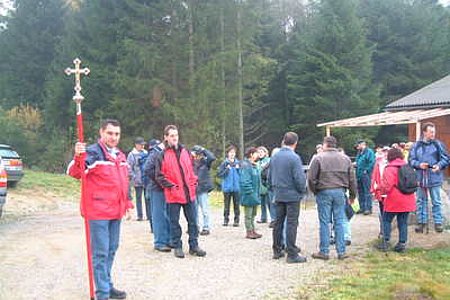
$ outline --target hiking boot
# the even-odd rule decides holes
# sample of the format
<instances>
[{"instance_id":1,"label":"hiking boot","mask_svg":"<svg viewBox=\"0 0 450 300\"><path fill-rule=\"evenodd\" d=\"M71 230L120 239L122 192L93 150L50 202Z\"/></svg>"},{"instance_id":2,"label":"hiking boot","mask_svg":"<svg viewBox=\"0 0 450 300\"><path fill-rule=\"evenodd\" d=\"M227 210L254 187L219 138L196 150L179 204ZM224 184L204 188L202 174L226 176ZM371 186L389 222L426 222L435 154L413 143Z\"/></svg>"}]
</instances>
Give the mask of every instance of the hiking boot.
<instances>
[{"instance_id":1,"label":"hiking boot","mask_svg":"<svg viewBox=\"0 0 450 300\"><path fill-rule=\"evenodd\" d=\"M174 253L175 257L180 258L184 258L185 256L184 252L183 252L182 248L175 248Z\"/></svg>"},{"instance_id":2,"label":"hiking boot","mask_svg":"<svg viewBox=\"0 0 450 300\"><path fill-rule=\"evenodd\" d=\"M379 242L376 246L377 249L383 252L387 252L389 250L390 246L390 245L389 241L383 241Z\"/></svg>"},{"instance_id":3,"label":"hiking boot","mask_svg":"<svg viewBox=\"0 0 450 300\"><path fill-rule=\"evenodd\" d=\"M112 299L126 299L126 292L115 289L117 288L112 287L110 290L110 293L109 298Z\"/></svg>"},{"instance_id":4,"label":"hiking boot","mask_svg":"<svg viewBox=\"0 0 450 300\"><path fill-rule=\"evenodd\" d=\"M269 224L269 228L274 228L275 224L275 221L271 221Z\"/></svg>"},{"instance_id":5,"label":"hiking boot","mask_svg":"<svg viewBox=\"0 0 450 300\"><path fill-rule=\"evenodd\" d=\"M253 231L252 231L254 236L256 237L254 238L258 238L257 239L262 237L262 234L257 233L254 229Z\"/></svg>"},{"instance_id":6,"label":"hiking boot","mask_svg":"<svg viewBox=\"0 0 450 300\"><path fill-rule=\"evenodd\" d=\"M238 222L234 222L233 225L233 227L239 227L239 223Z\"/></svg>"},{"instance_id":7,"label":"hiking boot","mask_svg":"<svg viewBox=\"0 0 450 300\"><path fill-rule=\"evenodd\" d=\"M345 240L345 244L346 246L350 246L351 244L351 240Z\"/></svg>"},{"instance_id":8,"label":"hiking boot","mask_svg":"<svg viewBox=\"0 0 450 300\"><path fill-rule=\"evenodd\" d=\"M278 259L284 257L285 255L283 251L274 251L273 255L273 259Z\"/></svg>"},{"instance_id":9,"label":"hiking boot","mask_svg":"<svg viewBox=\"0 0 450 300\"><path fill-rule=\"evenodd\" d=\"M261 223L259 224L263 223L267 223L267 220L257 220L257 223Z\"/></svg>"},{"instance_id":10,"label":"hiking boot","mask_svg":"<svg viewBox=\"0 0 450 300\"><path fill-rule=\"evenodd\" d=\"M189 250L189 254L192 255L200 257L202 257L206 256L206 251L205 251L198 247L194 248Z\"/></svg>"},{"instance_id":11,"label":"hiking boot","mask_svg":"<svg viewBox=\"0 0 450 300\"><path fill-rule=\"evenodd\" d=\"M203 229L200 233L200 235L205 236L210 234L210 231L205 229Z\"/></svg>"},{"instance_id":12,"label":"hiking boot","mask_svg":"<svg viewBox=\"0 0 450 300\"><path fill-rule=\"evenodd\" d=\"M255 239L257 238L254 234L252 230L248 230L250 231L247 231L246 236L247 239Z\"/></svg>"},{"instance_id":13,"label":"hiking boot","mask_svg":"<svg viewBox=\"0 0 450 300\"><path fill-rule=\"evenodd\" d=\"M349 258L349 255L345 253L341 253L343 254L338 254L338 257L337 257L339 260L343 260Z\"/></svg>"},{"instance_id":14,"label":"hiking boot","mask_svg":"<svg viewBox=\"0 0 450 300\"><path fill-rule=\"evenodd\" d=\"M442 233L444 230L443 225L441 224L435 224L435 231L438 233Z\"/></svg>"},{"instance_id":15,"label":"hiking boot","mask_svg":"<svg viewBox=\"0 0 450 300\"><path fill-rule=\"evenodd\" d=\"M297 263L305 263L307 260L307 258L303 256L298 255L294 257L289 257L289 256L287 257L286 262L290 264Z\"/></svg>"},{"instance_id":16,"label":"hiking boot","mask_svg":"<svg viewBox=\"0 0 450 300\"><path fill-rule=\"evenodd\" d=\"M418 233L422 233L424 232L425 224L420 223L418 224L417 225L415 229L415 232Z\"/></svg>"},{"instance_id":17,"label":"hiking boot","mask_svg":"<svg viewBox=\"0 0 450 300\"><path fill-rule=\"evenodd\" d=\"M228 227L228 221L224 221L224 223L222 225L226 227L227 225Z\"/></svg>"},{"instance_id":18,"label":"hiking boot","mask_svg":"<svg viewBox=\"0 0 450 300\"><path fill-rule=\"evenodd\" d=\"M400 253L404 253L406 250L406 244L404 243L400 243L400 242L396 244L394 248L394 251Z\"/></svg>"},{"instance_id":19,"label":"hiking boot","mask_svg":"<svg viewBox=\"0 0 450 300\"><path fill-rule=\"evenodd\" d=\"M316 252L318 253L313 253L312 256L312 258L317 259L327 260L329 259L329 255L327 254L325 254L321 252Z\"/></svg>"},{"instance_id":20,"label":"hiking boot","mask_svg":"<svg viewBox=\"0 0 450 300\"><path fill-rule=\"evenodd\" d=\"M153 248L157 251L162 252L171 252L171 247L170 247L166 245L162 246L156 246Z\"/></svg>"},{"instance_id":21,"label":"hiking boot","mask_svg":"<svg viewBox=\"0 0 450 300\"><path fill-rule=\"evenodd\" d=\"M367 210L363 212L363 215L371 215L372 213L372 211L368 210Z\"/></svg>"}]
</instances>

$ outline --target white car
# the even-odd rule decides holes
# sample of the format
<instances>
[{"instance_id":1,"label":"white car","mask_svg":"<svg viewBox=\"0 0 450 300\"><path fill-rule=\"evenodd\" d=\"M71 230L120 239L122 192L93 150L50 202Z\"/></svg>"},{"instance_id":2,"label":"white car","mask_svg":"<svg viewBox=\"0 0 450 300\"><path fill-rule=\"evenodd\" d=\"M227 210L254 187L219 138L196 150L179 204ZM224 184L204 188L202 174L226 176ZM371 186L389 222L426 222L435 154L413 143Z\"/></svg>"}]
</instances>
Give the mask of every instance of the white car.
<instances>
[{"instance_id":1,"label":"white car","mask_svg":"<svg viewBox=\"0 0 450 300\"><path fill-rule=\"evenodd\" d=\"M4 168L2 159L0 156L0 217L2 216L3 208L4 205L6 201L7 189L7 174L5 168Z\"/></svg>"}]
</instances>

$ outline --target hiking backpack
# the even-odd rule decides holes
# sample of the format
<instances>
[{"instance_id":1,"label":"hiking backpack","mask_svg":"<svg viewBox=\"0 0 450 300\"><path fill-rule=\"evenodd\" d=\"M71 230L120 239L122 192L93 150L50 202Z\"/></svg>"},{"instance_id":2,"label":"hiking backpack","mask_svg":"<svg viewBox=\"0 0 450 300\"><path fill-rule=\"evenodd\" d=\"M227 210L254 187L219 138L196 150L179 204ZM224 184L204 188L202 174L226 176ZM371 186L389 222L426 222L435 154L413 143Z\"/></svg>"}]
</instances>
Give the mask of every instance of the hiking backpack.
<instances>
[{"instance_id":1,"label":"hiking backpack","mask_svg":"<svg viewBox=\"0 0 450 300\"><path fill-rule=\"evenodd\" d=\"M408 164L406 164L396 168L398 168L398 178L397 187L400 191L401 193L406 194L411 194L415 193L418 187L418 179L415 170Z\"/></svg>"}]
</instances>

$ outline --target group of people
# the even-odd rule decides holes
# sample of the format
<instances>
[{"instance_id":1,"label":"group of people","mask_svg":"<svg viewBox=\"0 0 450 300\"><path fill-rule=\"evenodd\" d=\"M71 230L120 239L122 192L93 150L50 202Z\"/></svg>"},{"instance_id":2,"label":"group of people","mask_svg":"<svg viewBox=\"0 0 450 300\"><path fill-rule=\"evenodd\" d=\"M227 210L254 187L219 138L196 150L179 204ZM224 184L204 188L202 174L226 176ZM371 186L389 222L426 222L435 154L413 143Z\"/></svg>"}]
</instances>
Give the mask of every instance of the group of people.
<instances>
[{"instance_id":1,"label":"group of people","mask_svg":"<svg viewBox=\"0 0 450 300\"><path fill-rule=\"evenodd\" d=\"M390 237L392 219L396 216L399 224L400 240L395 249L401 251L405 249L407 238L404 222L415 208L414 194L404 194L397 185L401 168L405 163L403 154L398 148L383 149L383 160L377 157L364 141L358 141L358 154L354 165L342 149L338 148L336 137L326 136L312 159L306 174L301 159L295 152L298 142L298 134L288 131L283 137L280 147L274 149L269 158L269 151L264 147L246 149L244 158L238 161L236 147L232 146L227 149L224 161L220 164L217 174L221 179L224 201L223 226L230 226L230 208L232 202L234 211L232 226L240 227L240 205L244 212L246 238L254 240L263 236L255 229L256 207L261 206L260 223L271 222L273 259L279 259L285 256L288 263L301 263L307 260L296 243L300 204L308 188L316 197L320 227L319 231L320 243L318 252L312 254L313 259L330 259L330 244L336 243L337 259L347 259L346 247L350 244L349 219L353 216L352 205L358 194L362 214L368 215L372 210L372 195L381 203L382 219L381 232L387 248ZM89 222L91 231L92 257L97 299L126 299L126 293L115 288L111 279L111 269L119 242L120 223L123 216L133 207L128 182L134 186L136 196L137 220L143 220L142 195L144 195L146 215L152 229L155 250L163 252L173 252L176 258L184 258L180 213L182 209L187 222L189 254L202 257L207 253L199 247L198 236L210 234L211 226L208 202L208 194L214 187L210 174L211 167L216 158L212 152L198 145L189 150L179 143L178 128L172 124L165 127L162 141L153 138L148 144L148 150L144 149L145 141L141 138L136 139L134 148L127 157L117 148L120 138L120 122L108 119L101 122L99 142L87 147L85 143L75 143L75 157L68 167L68 174L76 178L85 177L81 213ZM414 144L409 154L410 165L417 170L421 188L417 189L418 209L426 203L426 192L430 190L436 231L442 232L442 216L439 210L440 200L438 193L442 175L440 171L448 165L447 153L441 143L434 138L435 126L424 124L423 139ZM428 216L423 209L418 215L419 229L424 229ZM200 227L199 215L203 217Z\"/></svg>"}]
</instances>

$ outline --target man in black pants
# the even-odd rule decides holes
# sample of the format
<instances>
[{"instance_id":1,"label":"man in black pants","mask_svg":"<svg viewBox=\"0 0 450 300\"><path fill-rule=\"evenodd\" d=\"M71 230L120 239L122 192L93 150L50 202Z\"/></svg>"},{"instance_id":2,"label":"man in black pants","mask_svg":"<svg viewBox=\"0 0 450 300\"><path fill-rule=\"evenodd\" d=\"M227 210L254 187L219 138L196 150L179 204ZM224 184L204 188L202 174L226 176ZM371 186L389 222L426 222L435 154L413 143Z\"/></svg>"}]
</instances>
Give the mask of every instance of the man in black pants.
<instances>
[{"instance_id":1,"label":"man in black pants","mask_svg":"<svg viewBox=\"0 0 450 300\"><path fill-rule=\"evenodd\" d=\"M306 180L301 159L294 151L298 142L298 137L296 133L292 132L288 132L284 135L283 142L283 146L279 152L271 158L269 170L269 182L274 194L274 200L276 204L276 219L273 231L273 258L278 259L284 256L282 249L282 236L285 217L287 220L286 237L287 259L287 263L301 263L306 262L306 257L298 255L298 248L295 244L296 242L300 202L306 191Z\"/></svg>"}]
</instances>

